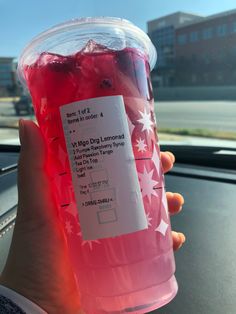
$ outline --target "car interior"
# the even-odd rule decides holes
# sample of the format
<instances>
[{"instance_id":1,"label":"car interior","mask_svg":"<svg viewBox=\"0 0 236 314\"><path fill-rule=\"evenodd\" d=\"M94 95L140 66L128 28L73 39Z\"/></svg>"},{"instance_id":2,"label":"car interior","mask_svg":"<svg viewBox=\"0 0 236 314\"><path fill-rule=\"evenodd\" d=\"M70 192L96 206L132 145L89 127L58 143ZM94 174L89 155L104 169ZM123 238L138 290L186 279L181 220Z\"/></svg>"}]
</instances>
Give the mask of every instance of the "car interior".
<instances>
[{"instance_id":1,"label":"car interior","mask_svg":"<svg viewBox=\"0 0 236 314\"><path fill-rule=\"evenodd\" d=\"M63 3L64 10L71 8L67 16L71 18L81 10L81 16L101 16L105 15L114 16L118 15L134 22L148 34L157 51L157 62L153 69L151 76L155 102L154 104L161 151L168 151L174 153L176 161L173 168L165 175L165 191L181 193L185 200L182 212L171 217L171 228L186 235L186 241L181 249L175 252L176 270L176 277L178 285L178 293L172 301L164 306L151 312L158 314L236 314L236 242L235 238L236 224L236 65L236 5L228 0L215 8L209 0L194 5L194 1L184 1L175 4L169 2L161 4L154 0L150 1L150 9L145 10L146 3L137 4L137 11L134 11L135 1L116 3L106 3L102 0L100 7L94 0L80 6L69 0L70 6ZM17 58L25 45L31 38L52 25L63 21L63 12L52 18L48 15L45 22L41 26L37 12L31 7L30 12L34 12L36 21L41 27L32 27L28 35L29 25L24 21L19 31L28 33L14 51L6 35L0 31L0 68L0 275L6 262L12 238L17 212L18 197L17 182L18 159L21 150L18 133L18 121L21 116L35 121L32 102L29 95L25 93L17 78ZM1 2L6 5L9 20L9 13L13 8L15 19L17 10L5 1L0 1L0 26L4 14L1 10ZM49 7L48 12L54 9L51 3L42 2ZM5 17L4 28L10 28ZM106 88L111 82L105 80L106 86L101 88ZM28 4L24 3L23 8L27 11Z\"/></svg>"},{"instance_id":2,"label":"car interior","mask_svg":"<svg viewBox=\"0 0 236 314\"><path fill-rule=\"evenodd\" d=\"M234 237L236 213L235 209L236 199L235 188L236 182L235 159L236 150L232 149L227 149L220 147L188 147L163 145L161 149L174 152L176 159L175 167L166 175L166 191L177 191L183 194L185 198L184 211L172 219L172 230L181 230L186 236L187 240L184 248L175 254L176 262L176 276L179 286L179 291L175 299L164 307L152 312L165 314L180 313L234 313L236 305L235 296L236 287L235 282L236 266L234 262L236 256L235 241ZM17 189L16 185L17 175L17 164L20 146L2 145L0 155L1 170L0 175L1 196L0 245L1 250L0 261L0 271L3 269L11 241L17 209Z\"/></svg>"}]
</instances>

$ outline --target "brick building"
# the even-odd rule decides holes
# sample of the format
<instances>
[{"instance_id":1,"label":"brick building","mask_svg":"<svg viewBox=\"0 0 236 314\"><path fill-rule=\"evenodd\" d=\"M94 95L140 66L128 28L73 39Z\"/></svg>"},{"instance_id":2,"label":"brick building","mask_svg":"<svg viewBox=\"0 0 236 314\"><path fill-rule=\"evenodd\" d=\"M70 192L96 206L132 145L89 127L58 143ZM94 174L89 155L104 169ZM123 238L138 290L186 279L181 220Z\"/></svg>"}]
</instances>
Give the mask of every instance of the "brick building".
<instances>
[{"instance_id":1,"label":"brick building","mask_svg":"<svg viewBox=\"0 0 236 314\"><path fill-rule=\"evenodd\" d=\"M213 86L236 85L236 10L229 11L206 17L180 12L148 22L148 32L158 52L157 68L154 69L153 76L153 80L154 86ZM167 29L171 30L171 43L167 32Z\"/></svg>"},{"instance_id":2,"label":"brick building","mask_svg":"<svg viewBox=\"0 0 236 314\"><path fill-rule=\"evenodd\" d=\"M176 28L175 61L175 85L184 86L201 86L236 85L236 10L226 12L208 17L201 21L194 22L178 28Z\"/></svg>"},{"instance_id":3,"label":"brick building","mask_svg":"<svg viewBox=\"0 0 236 314\"><path fill-rule=\"evenodd\" d=\"M152 73L152 78L154 83L160 86L170 86L174 84L175 80L175 55L176 33L176 28L180 27L186 23L202 19L203 17L193 14L186 13L182 12L177 12L148 22L148 33L151 39L157 50L158 57L155 69Z\"/></svg>"}]
</instances>

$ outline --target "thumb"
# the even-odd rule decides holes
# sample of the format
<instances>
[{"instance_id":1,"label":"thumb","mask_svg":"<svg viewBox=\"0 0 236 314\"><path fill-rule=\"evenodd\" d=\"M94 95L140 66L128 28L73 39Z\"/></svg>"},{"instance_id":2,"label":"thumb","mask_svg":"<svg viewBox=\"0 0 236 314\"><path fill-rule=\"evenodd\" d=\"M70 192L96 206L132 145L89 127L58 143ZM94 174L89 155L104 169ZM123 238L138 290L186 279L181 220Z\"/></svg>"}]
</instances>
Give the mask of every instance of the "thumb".
<instances>
[{"instance_id":1,"label":"thumb","mask_svg":"<svg viewBox=\"0 0 236 314\"><path fill-rule=\"evenodd\" d=\"M11 245L7 261L3 272L0 279L0 283L14 290L40 306L49 313L66 313L70 314L79 313L79 300L77 288L68 253L68 249L65 236L61 222L57 213L57 206L53 196L50 180L46 172L46 146L41 132L39 128L34 122L26 120L20 120L19 127L21 145L21 149L18 167L18 205L16 222Z\"/></svg>"},{"instance_id":2,"label":"thumb","mask_svg":"<svg viewBox=\"0 0 236 314\"><path fill-rule=\"evenodd\" d=\"M46 145L42 134L38 126L33 121L20 119L19 124L19 134L21 145L21 150L18 165L18 220L24 219L28 221L33 219L39 223L50 221L51 216L56 214L56 207L51 188L50 180L46 172Z\"/></svg>"}]
</instances>

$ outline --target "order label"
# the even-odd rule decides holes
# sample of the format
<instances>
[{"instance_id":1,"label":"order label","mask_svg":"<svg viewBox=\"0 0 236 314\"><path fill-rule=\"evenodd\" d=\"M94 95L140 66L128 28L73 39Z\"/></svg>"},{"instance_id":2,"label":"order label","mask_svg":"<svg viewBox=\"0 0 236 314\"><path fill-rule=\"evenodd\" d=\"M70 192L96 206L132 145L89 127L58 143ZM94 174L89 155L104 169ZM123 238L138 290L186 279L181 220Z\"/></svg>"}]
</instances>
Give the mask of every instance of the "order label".
<instances>
[{"instance_id":1,"label":"order label","mask_svg":"<svg viewBox=\"0 0 236 314\"><path fill-rule=\"evenodd\" d=\"M145 229L148 227L138 178L132 146L124 103L122 96L109 96L90 99L71 103L60 107L60 111L71 169L73 183L83 238L86 240L92 240L102 238L112 237Z\"/></svg>"}]
</instances>

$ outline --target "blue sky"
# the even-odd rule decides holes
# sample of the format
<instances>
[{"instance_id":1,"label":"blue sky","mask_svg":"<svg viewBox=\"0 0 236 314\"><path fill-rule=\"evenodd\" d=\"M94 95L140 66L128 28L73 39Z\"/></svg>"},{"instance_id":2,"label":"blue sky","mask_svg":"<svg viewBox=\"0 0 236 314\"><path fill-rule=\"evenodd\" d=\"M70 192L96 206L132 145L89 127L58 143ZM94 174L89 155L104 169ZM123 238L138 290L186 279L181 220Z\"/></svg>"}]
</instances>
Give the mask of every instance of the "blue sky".
<instances>
[{"instance_id":1,"label":"blue sky","mask_svg":"<svg viewBox=\"0 0 236 314\"><path fill-rule=\"evenodd\" d=\"M116 16L126 18L130 20L146 31L146 21L178 11L182 11L206 15L212 14L233 9L236 9L236 0L230 0L160 0L81 0L25 0L0 0L0 56L18 56L30 39L39 33L52 26L59 23L72 18L86 16Z\"/></svg>"}]
</instances>

